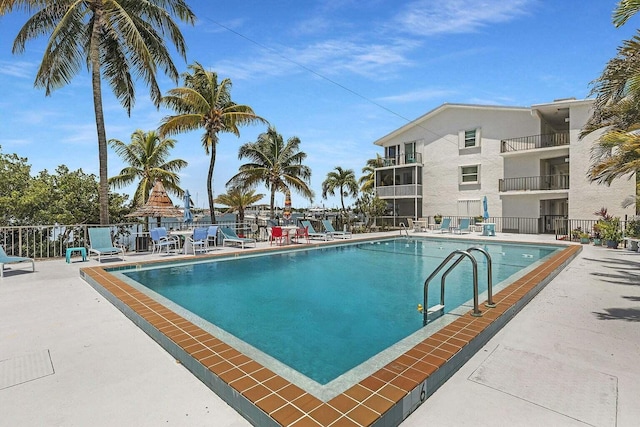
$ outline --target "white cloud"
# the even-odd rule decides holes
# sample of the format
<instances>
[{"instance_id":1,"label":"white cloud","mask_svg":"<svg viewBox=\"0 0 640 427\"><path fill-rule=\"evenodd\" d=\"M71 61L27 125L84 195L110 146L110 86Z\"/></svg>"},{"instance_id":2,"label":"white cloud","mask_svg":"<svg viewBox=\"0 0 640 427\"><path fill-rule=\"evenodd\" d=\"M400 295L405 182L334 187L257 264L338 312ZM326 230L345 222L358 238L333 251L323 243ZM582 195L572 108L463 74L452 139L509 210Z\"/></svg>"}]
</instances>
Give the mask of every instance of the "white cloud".
<instances>
[{"instance_id":1,"label":"white cloud","mask_svg":"<svg viewBox=\"0 0 640 427\"><path fill-rule=\"evenodd\" d=\"M30 62L20 61L0 61L0 75L6 75L14 77L29 79L33 79L35 75L35 70L36 65Z\"/></svg>"},{"instance_id":2,"label":"white cloud","mask_svg":"<svg viewBox=\"0 0 640 427\"><path fill-rule=\"evenodd\" d=\"M452 97L456 92L451 90L441 89L423 89L421 90L417 90L400 94L377 98L377 102L401 103L423 101L445 97Z\"/></svg>"},{"instance_id":3,"label":"white cloud","mask_svg":"<svg viewBox=\"0 0 640 427\"><path fill-rule=\"evenodd\" d=\"M394 25L403 31L412 34L422 36L429 36L439 34L464 33L474 32L487 25L509 21L528 13L530 8L537 0L485 0L481 1L473 0L418 0L409 4L396 17Z\"/></svg>"}]
</instances>

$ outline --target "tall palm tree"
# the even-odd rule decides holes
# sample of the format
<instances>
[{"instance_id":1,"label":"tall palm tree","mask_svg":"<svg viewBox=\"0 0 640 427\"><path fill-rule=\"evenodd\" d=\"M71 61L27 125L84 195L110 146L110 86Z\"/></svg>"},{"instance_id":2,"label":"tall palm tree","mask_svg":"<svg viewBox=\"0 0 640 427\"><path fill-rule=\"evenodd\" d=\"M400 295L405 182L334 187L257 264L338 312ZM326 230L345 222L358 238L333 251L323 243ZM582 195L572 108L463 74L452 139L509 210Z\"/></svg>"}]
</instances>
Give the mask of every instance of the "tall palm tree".
<instances>
[{"instance_id":1,"label":"tall palm tree","mask_svg":"<svg viewBox=\"0 0 640 427\"><path fill-rule=\"evenodd\" d=\"M382 156L378 153L376 153L376 158L367 160L366 166L362 168L362 173L365 174L359 178L358 182L360 185L360 192L368 192L375 187L375 169L384 166L384 160Z\"/></svg>"},{"instance_id":2,"label":"tall palm tree","mask_svg":"<svg viewBox=\"0 0 640 427\"><path fill-rule=\"evenodd\" d=\"M238 211L238 219L240 223L244 222L245 210L248 207L254 204L263 198L265 194L255 194L255 190L251 189L246 189L239 187L231 187L227 193L219 195L214 201L218 203L229 207L226 213Z\"/></svg>"},{"instance_id":3,"label":"tall palm tree","mask_svg":"<svg viewBox=\"0 0 640 427\"><path fill-rule=\"evenodd\" d=\"M44 88L47 96L54 90L67 84L86 65L91 75L94 107L98 142L100 222L105 225L109 223L107 164L107 142L102 102L102 78L110 85L116 97L130 114L135 101L134 76L140 76L149 87L152 101L159 107L161 93L156 79L157 69L161 69L174 81L178 81L178 74L163 39L167 35L178 53L184 58L186 54L186 47L181 32L172 17L178 17L182 22L193 23L196 17L183 0L149 0L145 1L115 0L70 1L66 0L0 0L0 17L15 9L34 13L20 30L14 42L13 53L23 53L28 40L49 33L50 35L35 81L35 86Z\"/></svg>"},{"instance_id":4,"label":"tall palm tree","mask_svg":"<svg viewBox=\"0 0 640 427\"><path fill-rule=\"evenodd\" d=\"M335 191L338 190L340 194L341 205L344 218L347 218L347 214L344 202L344 197L350 196L355 198L358 194L358 184L355 177L354 171L350 169L344 169L338 165L335 169L327 174L327 178L323 181L322 185L323 191L322 196L325 200L328 195L335 195Z\"/></svg>"},{"instance_id":5,"label":"tall palm tree","mask_svg":"<svg viewBox=\"0 0 640 427\"><path fill-rule=\"evenodd\" d=\"M244 144L239 148L238 159L248 158L251 162L240 166L239 172L228 181L227 185L249 188L263 182L270 191L270 217L274 217L275 196L276 192L284 192L288 189L292 189L311 200L314 196L313 192L309 187L310 183L311 171L309 167L302 164L307 155L299 149L301 141L298 137L290 137L285 144L283 138L274 127L270 126L266 132L259 135L257 141Z\"/></svg>"},{"instance_id":6,"label":"tall palm tree","mask_svg":"<svg viewBox=\"0 0 640 427\"><path fill-rule=\"evenodd\" d=\"M265 119L255 114L251 107L234 103L231 99L231 91L232 83L230 79L226 78L219 82L217 74L206 70L197 62L189 66L190 71L183 74L184 87L172 89L162 99L163 104L178 114L163 118L159 131L163 135L169 135L196 130L203 129L202 143L206 154L211 156L207 179L207 189L212 221L215 224L215 217L213 193L213 179L218 139L218 133L225 132L239 136L239 126L249 125L260 122L266 123Z\"/></svg>"},{"instance_id":7,"label":"tall palm tree","mask_svg":"<svg viewBox=\"0 0 640 427\"><path fill-rule=\"evenodd\" d=\"M128 165L120 171L118 175L109 178L109 184L115 188L121 188L133 183L137 178L139 181L133 199L136 206L143 206L147 201L155 180L159 179L163 184L166 190L181 198L185 193L180 187L179 171L187 166L187 162L181 159L167 160L171 151L175 146L177 140L161 138L156 131L145 132L137 129L131 136L131 142L127 144L117 139L112 139L108 142L114 150Z\"/></svg>"}]
</instances>

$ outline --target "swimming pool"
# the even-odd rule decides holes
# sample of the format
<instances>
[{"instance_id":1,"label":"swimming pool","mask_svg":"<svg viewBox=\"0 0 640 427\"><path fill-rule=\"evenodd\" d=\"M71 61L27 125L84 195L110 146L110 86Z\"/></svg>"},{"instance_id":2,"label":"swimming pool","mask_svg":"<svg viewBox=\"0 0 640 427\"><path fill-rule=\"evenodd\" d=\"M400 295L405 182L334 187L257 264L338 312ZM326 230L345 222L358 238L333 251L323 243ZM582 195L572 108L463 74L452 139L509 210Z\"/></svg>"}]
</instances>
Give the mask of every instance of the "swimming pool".
<instances>
[{"instance_id":1,"label":"swimming pool","mask_svg":"<svg viewBox=\"0 0 640 427\"><path fill-rule=\"evenodd\" d=\"M213 391L253 424L261 426L338 425L394 426L399 424L434 392L520 310L581 251L581 245L548 245L560 249L501 284L494 283L494 308L482 307L483 317L471 317L471 307L467 305L434 321L320 389L296 381L274 369L273 364L254 355L251 350L227 337L220 338L198 319L162 296L139 285L119 274L119 270L143 269L150 264L159 267L184 265L181 261L169 263L160 259L144 262L130 262L120 267L98 265L80 268L81 277ZM256 250L237 251L236 256L250 256L255 253L276 252L273 248L261 246ZM315 242L305 247L341 245L348 242ZM458 239L462 248L479 242ZM369 236L354 236L354 240L369 241ZM227 256L213 255L218 260Z\"/></svg>"},{"instance_id":2,"label":"swimming pool","mask_svg":"<svg viewBox=\"0 0 640 427\"><path fill-rule=\"evenodd\" d=\"M124 276L142 285L321 385L325 385L423 327L422 316L415 308L422 301L424 280L450 252L466 248L474 243L444 240L401 238L240 258L120 271ZM493 282L501 282L554 252L557 248L484 242L482 246L493 258ZM473 297L471 263L465 261L448 276L445 298L445 312L451 312ZM479 258L479 292L487 291L486 259ZM440 286L434 286L429 295L429 307L440 301Z\"/></svg>"}]
</instances>

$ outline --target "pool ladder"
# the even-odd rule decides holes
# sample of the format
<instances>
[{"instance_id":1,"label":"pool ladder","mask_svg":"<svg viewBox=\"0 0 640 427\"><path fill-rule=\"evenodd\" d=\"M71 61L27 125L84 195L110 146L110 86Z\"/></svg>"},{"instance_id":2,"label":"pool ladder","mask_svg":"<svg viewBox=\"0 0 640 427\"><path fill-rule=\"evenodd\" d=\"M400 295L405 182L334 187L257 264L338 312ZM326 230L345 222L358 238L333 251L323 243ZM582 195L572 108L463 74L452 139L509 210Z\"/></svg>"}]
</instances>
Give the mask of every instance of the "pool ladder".
<instances>
[{"instance_id":1,"label":"pool ladder","mask_svg":"<svg viewBox=\"0 0 640 427\"><path fill-rule=\"evenodd\" d=\"M477 247L471 247L466 250L457 250L452 252L431 274L425 281L424 286L424 304L422 309L423 317L423 326L427 324L429 315L443 311L445 306L444 298L446 278L451 271L467 257L471 262L473 269L473 295L474 307L472 315L478 317L482 316L482 312L478 309L478 280L477 261L471 252L475 251L483 253L487 260L487 288L488 298L485 307L494 307L497 305L493 302L492 287L492 262L491 257L485 249ZM443 274L441 278L441 293L440 304L428 308L428 289L429 283L456 255L458 257Z\"/></svg>"}]
</instances>

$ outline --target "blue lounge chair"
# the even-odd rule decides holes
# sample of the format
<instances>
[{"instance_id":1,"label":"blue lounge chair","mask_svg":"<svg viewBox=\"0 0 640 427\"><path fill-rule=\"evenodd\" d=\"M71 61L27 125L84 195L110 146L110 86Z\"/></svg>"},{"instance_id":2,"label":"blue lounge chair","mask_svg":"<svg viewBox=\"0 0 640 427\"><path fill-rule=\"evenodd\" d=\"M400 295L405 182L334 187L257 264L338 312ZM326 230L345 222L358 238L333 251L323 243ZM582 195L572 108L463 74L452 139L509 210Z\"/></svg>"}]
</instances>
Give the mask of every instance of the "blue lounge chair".
<instances>
[{"instance_id":1,"label":"blue lounge chair","mask_svg":"<svg viewBox=\"0 0 640 427\"><path fill-rule=\"evenodd\" d=\"M8 256L2 246L0 246L0 278L4 277L4 264L17 264L30 262L32 267L32 271L36 272L35 271L35 266L34 259L26 257L14 256Z\"/></svg>"},{"instance_id":2,"label":"blue lounge chair","mask_svg":"<svg viewBox=\"0 0 640 427\"><path fill-rule=\"evenodd\" d=\"M450 228L451 218L443 218L441 222L441 224L440 229L441 233L450 232L451 230Z\"/></svg>"},{"instance_id":3,"label":"blue lounge chair","mask_svg":"<svg viewBox=\"0 0 640 427\"><path fill-rule=\"evenodd\" d=\"M347 231L336 231L333 226L331 222L328 220L322 220L322 223L325 229L325 231L333 237L338 237L346 239L346 238L350 238L352 237L352 233Z\"/></svg>"},{"instance_id":4,"label":"blue lounge chair","mask_svg":"<svg viewBox=\"0 0 640 427\"><path fill-rule=\"evenodd\" d=\"M179 242L176 236L168 236L166 229L163 227L158 227L150 230L150 236L153 243L152 254L157 250L159 254L162 250L162 248L166 248L166 251L168 255L172 245L174 250L177 250L179 247Z\"/></svg>"},{"instance_id":5,"label":"blue lounge chair","mask_svg":"<svg viewBox=\"0 0 640 427\"><path fill-rule=\"evenodd\" d=\"M326 241L333 237L329 234L325 232L316 232L312 225L310 221L306 220L302 220L301 223L303 227L307 228L308 232L308 235L310 239L314 238L318 238L322 239Z\"/></svg>"},{"instance_id":6,"label":"blue lounge chair","mask_svg":"<svg viewBox=\"0 0 640 427\"><path fill-rule=\"evenodd\" d=\"M103 257L118 257L125 261L124 253L125 254L123 246L115 246L112 240L111 233L109 228L89 228L88 230L90 242L89 255L96 254L99 262L101 262Z\"/></svg>"},{"instance_id":7,"label":"blue lounge chair","mask_svg":"<svg viewBox=\"0 0 640 427\"><path fill-rule=\"evenodd\" d=\"M245 244L249 244L253 243L254 247L257 245L256 240L252 238L239 237L236 233L232 228L222 226L218 228L221 234L222 234L223 246L228 242L231 244L239 244L243 250L245 248Z\"/></svg>"},{"instance_id":8,"label":"blue lounge chair","mask_svg":"<svg viewBox=\"0 0 640 427\"><path fill-rule=\"evenodd\" d=\"M460 234L465 233L469 233L470 232L469 228L470 224L470 220L467 218L462 218L464 219L460 219L458 227L456 227L452 229L454 233L458 233Z\"/></svg>"}]
</instances>

